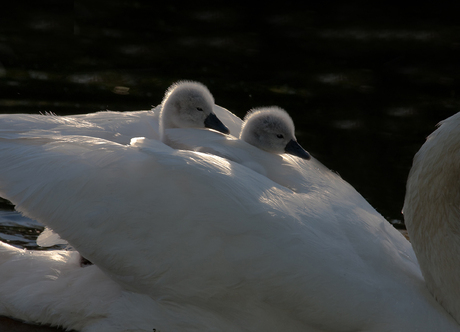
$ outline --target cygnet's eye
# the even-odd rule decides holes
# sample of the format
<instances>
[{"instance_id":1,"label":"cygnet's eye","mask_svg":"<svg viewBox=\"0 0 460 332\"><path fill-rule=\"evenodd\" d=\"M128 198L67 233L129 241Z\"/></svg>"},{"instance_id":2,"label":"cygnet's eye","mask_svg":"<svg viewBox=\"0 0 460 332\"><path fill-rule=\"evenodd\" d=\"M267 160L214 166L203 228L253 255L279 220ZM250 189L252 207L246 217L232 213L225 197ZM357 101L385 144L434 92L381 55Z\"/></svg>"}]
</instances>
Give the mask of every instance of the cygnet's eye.
<instances>
[{"instance_id":1,"label":"cygnet's eye","mask_svg":"<svg viewBox=\"0 0 460 332\"><path fill-rule=\"evenodd\" d=\"M197 110L202 112L204 110L202 108L198 107L196 107Z\"/></svg>"},{"instance_id":2,"label":"cygnet's eye","mask_svg":"<svg viewBox=\"0 0 460 332\"><path fill-rule=\"evenodd\" d=\"M276 134L277 138L282 139L285 137L281 134L277 134L277 136Z\"/></svg>"}]
</instances>

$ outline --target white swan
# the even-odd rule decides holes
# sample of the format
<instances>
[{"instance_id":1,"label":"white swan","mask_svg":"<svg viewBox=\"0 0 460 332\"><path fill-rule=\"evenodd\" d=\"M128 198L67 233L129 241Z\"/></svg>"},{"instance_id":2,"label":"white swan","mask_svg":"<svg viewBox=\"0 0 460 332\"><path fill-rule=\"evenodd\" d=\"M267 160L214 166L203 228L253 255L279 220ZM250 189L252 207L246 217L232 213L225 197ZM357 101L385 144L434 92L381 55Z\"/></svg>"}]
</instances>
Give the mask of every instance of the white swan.
<instances>
[{"instance_id":1,"label":"white swan","mask_svg":"<svg viewBox=\"0 0 460 332\"><path fill-rule=\"evenodd\" d=\"M16 284L19 292L22 285L20 270L35 271L32 265L18 263L16 269L0 269L0 314L20 315L23 320L36 321L36 310L41 310L42 322L89 331L252 331L459 331L460 327L428 292L410 244L351 187L331 172L326 188L312 182L324 174L311 169L312 189L307 193L295 193L242 165L211 155L173 149L156 140L136 139L128 146L100 139L80 136L52 136L40 138L2 137L0 132L0 195L11 200L21 212L51 227L87 258L95 263L94 267L75 268L68 295L82 291L84 299L74 302L71 312L54 307L53 315L46 315L45 303L56 302L59 295L34 297L24 293L17 297L11 289ZM82 290L93 281L100 286L105 277L109 285L105 295L94 296ZM18 261L25 253L6 249L0 256L3 261ZM77 273L91 268L97 276L80 279ZM81 310L88 318L75 323L74 316ZM13 275L17 276L6 289L1 285ZM58 284L60 276L56 275L57 282L45 285L51 288Z\"/></svg>"},{"instance_id":2,"label":"white swan","mask_svg":"<svg viewBox=\"0 0 460 332\"><path fill-rule=\"evenodd\" d=\"M458 270L460 266L460 230L459 187L460 142L459 138L460 128L460 112L443 121L438 129L429 136L426 142L415 156L408 180L404 208L405 222L426 283L430 291L434 296L459 323L460 321L460 283Z\"/></svg>"}]
</instances>

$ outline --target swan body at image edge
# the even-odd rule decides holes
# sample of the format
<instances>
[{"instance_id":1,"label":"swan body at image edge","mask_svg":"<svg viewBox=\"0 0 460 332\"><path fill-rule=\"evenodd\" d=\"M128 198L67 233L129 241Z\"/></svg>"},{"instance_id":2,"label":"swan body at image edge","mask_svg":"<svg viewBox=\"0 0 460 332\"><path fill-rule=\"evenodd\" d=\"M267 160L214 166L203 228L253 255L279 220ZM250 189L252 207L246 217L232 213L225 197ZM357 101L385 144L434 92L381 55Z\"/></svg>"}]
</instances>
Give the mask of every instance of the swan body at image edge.
<instances>
[{"instance_id":1,"label":"swan body at image edge","mask_svg":"<svg viewBox=\"0 0 460 332\"><path fill-rule=\"evenodd\" d=\"M338 177L328 188L346 186L349 195L344 197L342 191L322 190L313 186L309 193L296 193L239 164L215 156L189 151L177 151L156 140L134 139L129 146L96 138L80 136L53 136L38 138L4 137L0 135L0 153L5 157L0 160L0 194L14 203L20 212L52 228L127 294L140 294L151 300L149 309L163 314L154 316L157 329L242 331L271 330L309 331L350 329L376 331L418 330L427 332L440 327L445 331L458 331L458 326L428 292L410 244L351 187ZM110 323L112 318L99 319Z\"/></svg>"}]
</instances>

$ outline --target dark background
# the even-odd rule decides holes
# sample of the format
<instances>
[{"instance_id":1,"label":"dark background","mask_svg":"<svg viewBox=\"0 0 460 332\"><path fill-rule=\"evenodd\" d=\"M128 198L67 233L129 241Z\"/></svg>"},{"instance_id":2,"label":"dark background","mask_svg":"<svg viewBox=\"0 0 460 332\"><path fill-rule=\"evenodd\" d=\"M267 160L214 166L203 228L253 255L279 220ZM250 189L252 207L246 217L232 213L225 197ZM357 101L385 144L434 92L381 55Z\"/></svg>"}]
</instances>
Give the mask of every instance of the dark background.
<instances>
[{"instance_id":1,"label":"dark background","mask_svg":"<svg viewBox=\"0 0 460 332\"><path fill-rule=\"evenodd\" d=\"M413 156L437 122L459 111L459 76L460 25L457 11L441 2L428 4L363 1L331 2L286 1L278 2L211 2L123 1L18 1L17 6L0 12L0 113L35 113L48 111L61 115L93 112L105 109L122 111L146 109L161 102L164 91L171 83L181 79L197 80L208 86L218 104L242 117L251 107L277 105L287 110L295 120L298 141L314 156L349 182L386 218L402 220L401 210L403 203L406 180Z\"/></svg>"}]
</instances>

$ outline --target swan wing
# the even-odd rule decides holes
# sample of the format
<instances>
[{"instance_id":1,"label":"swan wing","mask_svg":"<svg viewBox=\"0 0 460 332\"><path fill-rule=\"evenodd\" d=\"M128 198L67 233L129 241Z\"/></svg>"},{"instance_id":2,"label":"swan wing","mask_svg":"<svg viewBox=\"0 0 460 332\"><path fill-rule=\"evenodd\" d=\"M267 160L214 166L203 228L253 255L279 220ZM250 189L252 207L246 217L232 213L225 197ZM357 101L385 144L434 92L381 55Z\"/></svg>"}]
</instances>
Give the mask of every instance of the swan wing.
<instances>
[{"instance_id":1,"label":"swan wing","mask_svg":"<svg viewBox=\"0 0 460 332\"><path fill-rule=\"evenodd\" d=\"M16 133L21 133L24 135L37 136L45 131L49 134L64 135L77 135L101 138L123 144L129 144L131 138L142 136L154 139L159 139L159 135L158 112L148 111L118 112L108 111L102 111L100 112L68 116L45 115L39 114L0 114L0 126L4 138L9 132L13 138Z\"/></svg>"},{"instance_id":2,"label":"swan wing","mask_svg":"<svg viewBox=\"0 0 460 332\"><path fill-rule=\"evenodd\" d=\"M228 110L220 106L214 104L213 109L213 110L219 119L229 128L230 132L231 135L235 137L239 137L241 130L243 122L240 118Z\"/></svg>"},{"instance_id":3,"label":"swan wing","mask_svg":"<svg viewBox=\"0 0 460 332\"><path fill-rule=\"evenodd\" d=\"M422 328L427 331L441 326L444 331L458 329L426 291L416 262L412 260L410 244L399 243L390 226L349 202L336 202L323 199L321 193L296 194L248 168L222 158L195 152L174 150L155 140L135 139L129 146L91 137L77 136L53 136L37 138L0 138L0 195L12 201L22 213L49 226L124 289L147 296L176 314L176 319L196 313L194 324L209 322L223 330L232 330L225 327L234 324L241 330L282 329L293 331L332 330L338 326L350 329L389 330ZM358 224L361 218L370 219L366 227L353 229L353 220Z\"/></svg>"},{"instance_id":4,"label":"swan wing","mask_svg":"<svg viewBox=\"0 0 460 332\"><path fill-rule=\"evenodd\" d=\"M0 242L0 315L10 317L37 324L50 324L54 326L64 326L71 329L80 330L97 320L110 315L110 304L118 300L122 289L95 266L80 268L80 256L77 252L60 250L52 251L31 251L16 248Z\"/></svg>"},{"instance_id":5,"label":"swan wing","mask_svg":"<svg viewBox=\"0 0 460 332\"><path fill-rule=\"evenodd\" d=\"M45 228L40 234L37 238L36 242L39 246L44 247L49 247L60 244L67 244L67 241L64 240L60 238L60 236L48 228Z\"/></svg>"},{"instance_id":6,"label":"swan wing","mask_svg":"<svg viewBox=\"0 0 460 332\"><path fill-rule=\"evenodd\" d=\"M224 135L215 131L190 128L173 128L165 131L170 146L179 149L183 149L207 153L222 157L238 163L251 169L269 178L273 181L296 192L307 193L314 191L326 193L335 192L338 200L342 197L349 201L351 195L359 199L359 205L368 207L372 209L356 190L336 174L332 172L320 162L314 158L306 160L286 154L278 155L264 151L230 135Z\"/></svg>"},{"instance_id":7,"label":"swan wing","mask_svg":"<svg viewBox=\"0 0 460 332\"><path fill-rule=\"evenodd\" d=\"M200 245L214 227L235 227L227 215L221 223L213 224L214 218L220 218L221 212L228 204L238 206L235 217L240 220L261 213L265 204L257 204L259 196L237 198L232 192L241 189L237 184L249 180L232 175L233 165L221 158L174 150L155 140L150 140L148 144L141 145L141 139L129 146L90 137L76 136L48 136L50 137L8 139L2 141L2 169L9 173L8 180L2 181L1 195L11 200L19 211L50 227L79 251L84 256L108 271L117 280L129 287L133 287L132 276L138 276L138 282L147 284L135 287L152 287L144 279L156 279L152 274L152 261L157 261L153 270L158 278L169 269L170 259L160 258L174 256L177 262L183 262L191 251L189 246L203 249ZM187 250L169 252L171 240L178 241L187 232L194 234L186 243ZM223 187L207 183L202 176L212 170L219 179L233 178ZM148 248L146 252L130 262L126 261L121 264L110 264L124 255L143 252ZM216 190L229 198L214 205ZM200 195L201 204L196 204L189 196L194 193ZM205 221L209 227L194 227ZM194 265L186 264L182 268L195 269ZM181 224L179 229L171 221Z\"/></svg>"},{"instance_id":8,"label":"swan wing","mask_svg":"<svg viewBox=\"0 0 460 332\"><path fill-rule=\"evenodd\" d=\"M149 296L137 293L127 292L104 273L95 264L82 268L80 264L80 254L75 251L58 250L46 251L39 251L19 249L4 243L0 242L0 316L12 317L27 323L57 326L70 330L91 332L110 331L122 332L131 330L142 331L151 331L160 327L171 327L163 322L170 319L169 312L161 307Z\"/></svg>"},{"instance_id":9,"label":"swan wing","mask_svg":"<svg viewBox=\"0 0 460 332\"><path fill-rule=\"evenodd\" d=\"M284 186L292 189L293 182L296 181L295 174L297 174L296 170L291 168L283 162L283 157L266 152L230 135L224 135L214 131L191 128L175 128L166 130L166 135L168 139L168 144L175 148L202 152L219 156L240 164L257 172Z\"/></svg>"},{"instance_id":10,"label":"swan wing","mask_svg":"<svg viewBox=\"0 0 460 332\"><path fill-rule=\"evenodd\" d=\"M136 137L144 137L158 140L160 139L159 130L159 112L155 112L154 110L144 110L142 111L116 112L114 111L104 111L93 113L84 114L72 116L73 119L78 120L83 120L108 132L111 132L127 138L123 140L113 140L116 142L124 144L128 144L131 138ZM77 131L76 131L72 134L79 135L81 134ZM83 132L81 135L92 136Z\"/></svg>"}]
</instances>

